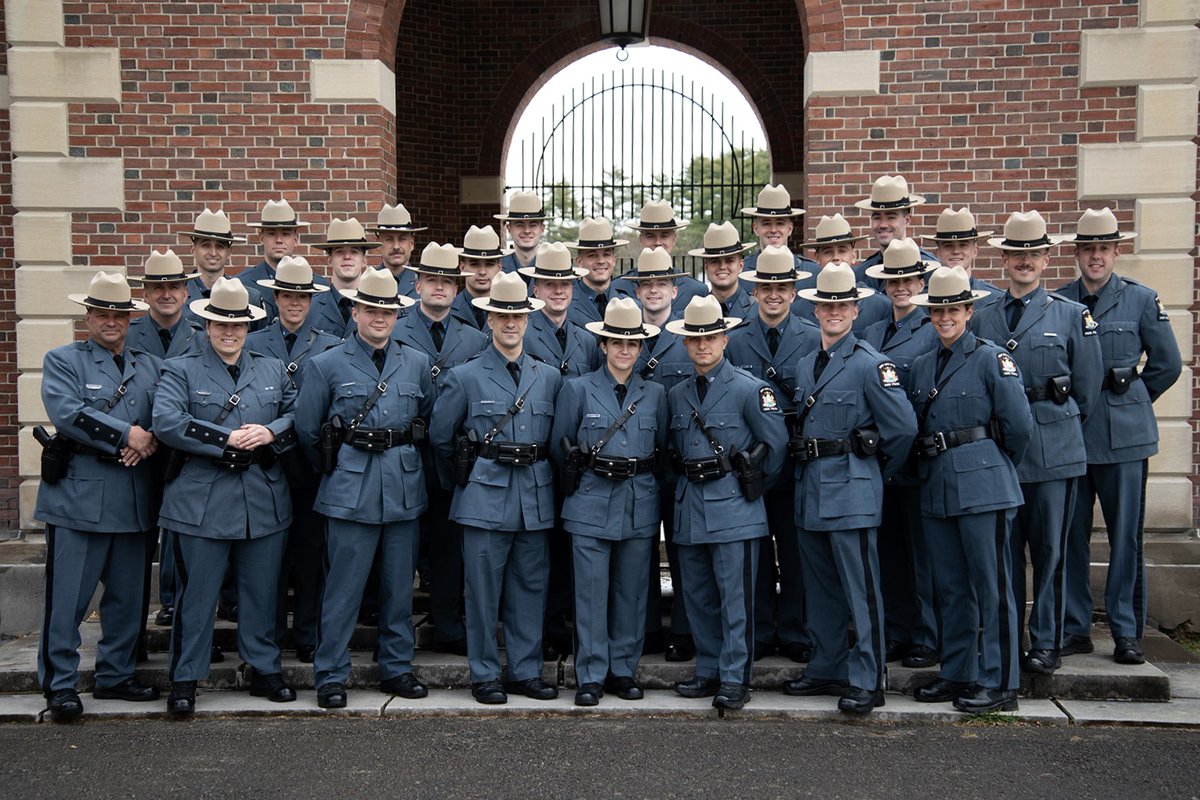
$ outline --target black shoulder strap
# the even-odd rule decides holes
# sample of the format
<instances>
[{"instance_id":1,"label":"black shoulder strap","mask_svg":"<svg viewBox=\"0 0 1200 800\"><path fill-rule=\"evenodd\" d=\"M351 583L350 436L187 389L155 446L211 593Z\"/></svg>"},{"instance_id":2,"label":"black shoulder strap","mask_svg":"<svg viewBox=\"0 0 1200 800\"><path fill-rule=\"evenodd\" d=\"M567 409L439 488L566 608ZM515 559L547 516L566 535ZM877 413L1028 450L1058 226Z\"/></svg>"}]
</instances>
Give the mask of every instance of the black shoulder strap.
<instances>
[{"instance_id":1,"label":"black shoulder strap","mask_svg":"<svg viewBox=\"0 0 1200 800\"><path fill-rule=\"evenodd\" d=\"M965 356L964 363L952 371L948 370L944 373L941 381L928 393L919 413L920 422L924 423L933 402L945 387L954 374L980 349L977 341L977 347Z\"/></svg>"},{"instance_id":2,"label":"black shoulder strap","mask_svg":"<svg viewBox=\"0 0 1200 800\"><path fill-rule=\"evenodd\" d=\"M484 435L483 440L483 444L490 444L492 440L524 406L526 397L528 393L528 388L525 393L521 394L507 410L503 417L495 424L489 432Z\"/></svg>"},{"instance_id":3,"label":"black shoulder strap","mask_svg":"<svg viewBox=\"0 0 1200 800\"><path fill-rule=\"evenodd\" d=\"M618 429L621 429L630 418L636 411L636 403L631 402L621 415L607 429L597 441L590 449L592 455L597 455L608 442Z\"/></svg>"},{"instance_id":4,"label":"black shoulder strap","mask_svg":"<svg viewBox=\"0 0 1200 800\"><path fill-rule=\"evenodd\" d=\"M112 410L115 406L126 393L128 384L133 379L133 374L124 379L118 386L114 393L105 403L103 410L106 413Z\"/></svg>"},{"instance_id":5,"label":"black shoulder strap","mask_svg":"<svg viewBox=\"0 0 1200 800\"><path fill-rule=\"evenodd\" d=\"M221 424L232 412L236 408L240 401L240 396L234 392L230 397L223 405L217 417L213 420L213 424Z\"/></svg>"},{"instance_id":6,"label":"black shoulder strap","mask_svg":"<svg viewBox=\"0 0 1200 800\"><path fill-rule=\"evenodd\" d=\"M773 365L769 365L764 373L768 379L775 383L778 388L783 391L786 397L790 398L795 394L795 389L785 380L780 372L773 366Z\"/></svg>"},{"instance_id":7,"label":"black shoulder strap","mask_svg":"<svg viewBox=\"0 0 1200 800\"><path fill-rule=\"evenodd\" d=\"M380 380L374 390L349 423L346 428L346 434L349 435L363 422L380 397L386 390L388 385L386 381Z\"/></svg>"},{"instance_id":8,"label":"black shoulder strap","mask_svg":"<svg viewBox=\"0 0 1200 800\"><path fill-rule=\"evenodd\" d=\"M725 450L724 446L720 444L712 433L710 429L706 426L697 409L693 407L691 416L693 421L695 422L709 442L716 455L721 456L725 454Z\"/></svg>"}]
</instances>

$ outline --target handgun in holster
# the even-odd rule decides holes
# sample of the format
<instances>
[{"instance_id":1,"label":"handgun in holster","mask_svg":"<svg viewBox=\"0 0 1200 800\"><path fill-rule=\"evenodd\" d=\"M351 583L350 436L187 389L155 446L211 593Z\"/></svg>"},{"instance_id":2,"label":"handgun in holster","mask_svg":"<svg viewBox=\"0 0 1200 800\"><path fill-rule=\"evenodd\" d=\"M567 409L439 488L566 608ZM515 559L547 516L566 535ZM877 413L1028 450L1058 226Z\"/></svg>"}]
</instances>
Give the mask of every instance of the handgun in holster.
<instances>
[{"instance_id":1,"label":"handgun in holster","mask_svg":"<svg viewBox=\"0 0 1200 800\"><path fill-rule=\"evenodd\" d=\"M340 449L345 440L346 430L343 419L339 415L335 415L321 427L318 443L318 454L320 461L320 469L325 474L332 473L336 467Z\"/></svg>"},{"instance_id":2,"label":"handgun in holster","mask_svg":"<svg viewBox=\"0 0 1200 800\"><path fill-rule=\"evenodd\" d=\"M766 445L760 442L749 450L738 450L731 457L731 466L745 500L752 502L758 500L764 494L764 477L761 465L767 451Z\"/></svg>"},{"instance_id":3,"label":"handgun in holster","mask_svg":"<svg viewBox=\"0 0 1200 800\"><path fill-rule=\"evenodd\" d=\"M478 455L478 437L473 429L455 439L453 453L451 457L451 461L454 483L460 487L465 487L469 482L471 473Z\"/></svg>"},{"instance_id":4,"label":"handgun in holster","mask_svg":"<svg viewBox=\"0 0 1200 800\"><path fill-rule=\"evenodd\" d=\"M587 469L587 454L577 445L573 445L568 438L564 436L561 441L565 454L559 469L559 490L564 495L573 495L580 485L583 472Z\"/></svg>"},{"instance_id":5,"label":"handgun in holster","mask_svg":"<svg viewBox=\"0 0 1200 800\"><path fill-rule=\"evenodd\" d=\"M70 460L73 454L72 442L59 434L51 434L42 426L36 426L33 430L34 439L42 446L41 461L41 480L49 485L55 485L66 476Z\"/></svg>"}]
</instances>

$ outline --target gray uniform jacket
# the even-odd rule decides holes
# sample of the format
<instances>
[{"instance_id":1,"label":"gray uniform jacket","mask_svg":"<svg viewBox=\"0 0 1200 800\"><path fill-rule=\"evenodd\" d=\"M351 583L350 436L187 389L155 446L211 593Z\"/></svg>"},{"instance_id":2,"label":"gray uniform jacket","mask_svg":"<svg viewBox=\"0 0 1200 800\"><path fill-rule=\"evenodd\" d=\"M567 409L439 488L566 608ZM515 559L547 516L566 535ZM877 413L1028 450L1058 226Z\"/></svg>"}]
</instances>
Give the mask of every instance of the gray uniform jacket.
<instances>
[{"instance_id":1,"label":"gray uniform jacket","mask_svg":"<svg viewBox=\"0 0 1200 800\"><path fill-rule=\"evenodd\" d=\"M182 316L174 328L169 349L164 351L159 333L162 328L148 315L131 320L126 340L126 347L138 350L160 359L170 358L197 351L207 339L204 329L199 321Z\"/></svg>"},{"instance_id":2,"label":"gray uniform jacket","mask_svg":"<svg viewBox=\"0 0 1200 800\"><path fill-rule=\"evenodd\" d=\"M210 291L204 284L200 277L196 277L187 281L188 297L183 310L184 317L194 321L202 327L204 326L204 320L192 313L190 309L190 303L198 299L209 297ZM249 304L264 308L263 290L256 286L247 286ZM251 323L251 330L256 330L265 326L266 320Z\"/></svg>"},{"instance_id":3,"label":"gray uniform jacket","mask_svg":"<svg viewBox=\"0 0 1200 800\"><path fill-rule=\"evenodd\" d=\"M820 333L816 325L798 318L790 317L780 324L780 342L776 353L772 355L768 343L767 326L756 313L754 318L730 333L725 356L734 365L763 381L773 388L780 407L787 414L795 413L794 388L793 384L795 364L805 355L820 347Z\"/></svg>"},{"instance_id":4,"label":"gray uniform jacket","mask_svg":"<svg viewBox=\"0 0 1200 800\"><path fill-rule=\"evenodd\" d=\"M664 328L658 336L644 341L642 350L635 365L634 372L644 379L653 380L661 384L669 392L673 386L692 377L694 373L691 361L681 338L669 332Z\"/></svg>"},{"instance_id":5,"label":"gray uniform jacket","mask_svg":"<svg viewBox=\"0 0 1200 800\"><path fill-rule=\"evenodd\" d=\"M152 356L124 347L124 371L119 373L110 351L89 339L55 348L44 356L41 396L50 421L62 437L115 457L126 444L131 425L152 429L152 408L161 362ZM35 517L45 523L79 530L110 533L153 530L158 500L157 480L153 460L128 468L117 462L99 459L96 454L77 452L72 456L66 476L53 486L43 482L39 485ZM124 382L125 392L110 409L105 408Z\"/></svg>"},{"instance_id":6,"label":"gray uniform jacket","mask_svg":"<svg viewBox=\"0 0 1200 800\"><path fill-rule=\"evenodd\" d=\"M585 329L567 319L563 322L567 332L565 351L559 347L554 323L541 311L531 314L524 340L525 352L559 370L564 378L577 377L592 372L602 364L602 353L597 344L596 337Z\"/></svg>"},{"instance_id":7,"label":"gray uniform jacket","mask_svg":"<svg viewBox=\"0 0 1200 800\"><path fill-rule=\"evenodd\" d=\"M349 299L344 297L336 288L313 296L309 311L305 323L311 327L340 339L350 336L356 329L352 314L348 317L342 317L342 304L353 304Z\"/></svg>"},{"instance_id":8,"label":"gray uniform jacket","mask_svg":"<svg viewBox=\"0 0 1200 800\"><path fill-rule=\"evenodd\" d=\"M438 352L434 345L427 321L418 307L412 307L399 319L393 332L393 338L426 354L429 360L434 396L445 371L477 355L487 345L487 336L483 333L452 314L446 316L443 321L445 328L442 351Z\"/></svg>"},{"instance_id":9,"label":"gray uniform jacket","mask_svg":"<svg viewBox=\"0 0 1200 800\"><path fill-rule=\"evenodd\" d=\"M276 270L264 259L254 266L240 273L237 278L247 286L248 291L256 291L261 293L261 306L268 312L265 321L268 325L276 320L279 314L278 307L275 301L273 290L262 287L257 284L257 280L273 280L276 276ZM313 279L317 285L329 285L328 279L314 274Z\"/></svg>"}]
</instances>

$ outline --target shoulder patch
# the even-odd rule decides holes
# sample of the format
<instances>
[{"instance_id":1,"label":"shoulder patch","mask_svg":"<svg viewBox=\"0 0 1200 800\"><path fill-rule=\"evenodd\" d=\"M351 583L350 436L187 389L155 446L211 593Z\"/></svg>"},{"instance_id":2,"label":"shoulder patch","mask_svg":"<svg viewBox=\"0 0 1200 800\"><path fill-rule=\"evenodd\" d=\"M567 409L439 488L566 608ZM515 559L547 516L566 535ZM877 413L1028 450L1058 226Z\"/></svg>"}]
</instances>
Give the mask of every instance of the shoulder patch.
<instances>
[{"instance_id":1,"label":"shoulder patch","mask_svg":"<svg viewBox=\"0 0 1200 800\"><path fill-rule=\"evenodd\" d=\"M1002 352L997 354L1000 375L1004 377L1019 377L1019 372L1017 366L1014 360L1008 353Z\"/></svg>"},{"instance_id":2,"label":"shoulder patch","mask_svg":"<svg viewBox=\"0 0 1200 800\"><path fill-rule=\"evenodd\" d=\"M892 361L886 361L878 364L878 369L881 385L885 388L892 388L901 386L897 366Z\"/></svg>"},{"instance_id":3,"label":"shoulder patch","mask_svg":"<svg viewBox=\"0 0 1200 800\"><path fill-rule=\"evenodd\" d=\"M1082 323L1083 329L1082 331L1084 336L1094 336L1097 332L1098 325L1093 318L1089 309L1085 306L1082 311Z\"/></svg>"},{"instance_id":4,"label":"shoulder patch","mask_svg":"<svg viewBox=\"0 0 1200 800\"><path fill-rule=\"evenodd\" d=\"M779 412L779 407L775 393L772 388L764 386L759 389L759 403L760 411L765 412Z\"/></svg>"},{"instance_id":5,"label":"shoulder patch","mask_svg":"<svg viewBox=\"0 0 1200 800\"><path fill-rule=\"evenodd\" d=\"M1155 302L1157 309L1159 321L1168 321L1169 318L1166 310L1159 296L1156 293L1155 298Z\"/></svg>"}]
</instances>

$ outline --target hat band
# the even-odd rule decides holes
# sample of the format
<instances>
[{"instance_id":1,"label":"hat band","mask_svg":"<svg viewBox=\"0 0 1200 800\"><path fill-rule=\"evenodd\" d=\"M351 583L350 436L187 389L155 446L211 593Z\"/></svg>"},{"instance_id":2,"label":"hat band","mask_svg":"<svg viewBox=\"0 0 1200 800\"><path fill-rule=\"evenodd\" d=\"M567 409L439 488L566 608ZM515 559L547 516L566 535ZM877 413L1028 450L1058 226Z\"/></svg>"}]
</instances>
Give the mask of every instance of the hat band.
<instances>
[{"instance_id":1,"label":"hat band","mask_svg":"<svg viewBox=\"0 0 1200 800\"><path fill-rule=\"evenodd\" d=\"M143 282L182 282L189 279L186 273L181 272L170 274L145 274L139 280Z\"/></svg>"},{"instance_id":2,"label":"hat band","mask_svg":"<svg viewBox=\"0 0 1200 800\"><path fill-rule=\"evenodd\" d=\"M1005 246L1022 249L1030 249L1044 247L1050 247L1052 244L1047 234L1043 234L1042 236L1036 239L1028 240L1020 240L1006 239L1001 243Z\"/></svg>"},{"instance_id":3,"label":"hat band","mask_svg":"<svg viewBox=\"0 0 1200 800\"><path fill-rule=\"evenodd\" d=\"M824 243L838 241L846 239L852 236L852 232L846 232L844 233L839 233L827 236L819 236L814 239L814 243Z\"/></svg>"},{"instance_id":4,"label":"hat band","mask_svg":"<svg viewBox=\"0 0 1200 800\"><path fill-rule=\"evenodd\" d=\"M113 310L127 310L131 311L135 309L132 301L116 301L102 300L89 296L84 299L85 304Z\"/></svg>"},{"instance_id":5,"label":"hat band","mask_svg":"<svg viewBox=\"0 0 1200 800\"><path fill-rule=\"evenodd\" d=\"M249 308L232 310L215 307L211 302L205 306L205 311L215 315L231 319L252 319L252 314Z\"/></svg>"},{"instance_id":6,"label":"hat band","mask_svg":"<svg viewBox=\"0 0 1200 800\"><path fill-rule=\"evenodd\" d=\"M463 276L457 267L450 267L434 265L427 265L422 263L418 265L418 271L422 271L438 275L454 277L461 277Z\"/></svg>"},{"instance_id":7,"label":"hat band","mask_svg":"<svg viewBox=\"0 0 1200 800\"><path fill-rule=\"evenodd\" d=\"M824 300L839 301L857 299L859 295L859 291L857 287L853 287L845 292L830 292L824 291L818 288L815 293L816 297Z\"/></svg>"},{"instance_id":8,"label":"hat band","mask_svg":"<svg viewBox=\"0 0 1200 800\"><path fill-rule=\"evenodd\" d=\"M775 282L796 281L796 270L793 268L788 271L780 273L765 273L760 270L756 270L755 277L761 280Z\"/></svg>"},{"instance_id":9,"label":"hat band","mask_svg":"<svg viewBox=\"0 0 1200 800\"><path fill-rule=\"evenodd\" d=\"M915 270L920 271L924 266L922 262L917 262L913 264L897 267L890 267L885 264L880 271L886 275L898 277L904 277L910 275Z\"/></svg>"},{"instance_id":10,"label":"hat band","mask_svg":"<svg viewBox=\"0 0 1200 800\"><path fill-rule=\"evenodd\" d=\"M622 327L611 325L606 321L603 324L603 332L618 335L644 335L646 331L643 325L631 327Z\"/></svg>"},{"instance_id":11,"label":"hat band","mask_svg":"<svg viewBox=\"0 0 1200 800\"><path fill-rule=\"evenodd\" d=\"M365 239L354 239L356 240L343 239L332 240L332 239L324 243L327 245L335 245L339 246L348 245L355 246L353 245L364 246L374 244Z\"/></svg>"},{"instance_id":12,"label":"hat band","mask_svg":"<svg viewBox=\"0 0 1200 800\"><path fill-rule=\"evenodd\" d=\"M533 273L533 278L572 278L576 277L573 269L569 266L563 269L557 270L549 269L535 263Z\"/></svg>"},{"instance_id":13,"label":"hat band","mask_svg":"<svg viewBox=\"0 0 1200 800\"><path fill-rule=\"evenodd\" d=\"M1118 240L1122 237L1119 231L1113 231L1115 232L1096 234L1076 234L1074 242L1102 241Z\"/></svg>"},{"instance_id":14,"label":"hat band","mask_svg":"<svg viewBox=\"0 0 1200 800\"><path fill-rule=\"evenodd\" d=\"M462 256L470 258L473 257L477 258L484 257L499 257L504 254L499 248L495 249L481 249L469 248L463 247Z\"/></svg>"},{"instance_id":15,"label":"hat band","mask_svg":"<svg viewBox=\"0 0 1200 800\"><path fill-rule=\"evenodd\" d=\"M715 248L705 247L704 251L705 255L727 255L736 253L742 250L744 247L740 241L734 244Z\"/></svg>"},{"instance_id":16,"label":"hat band","mask_svg":"<svg viewBox=\"0 0 1200 800\"><path fill-rule=\"evenodd\" d=\"M605 240L581 240L577 243L579 247L588 248L615 248L616 244L615 239L609 239Z\"/></svg>"},{"instance_id":17,"label":"hat band","mask_svg":"<svg viewBox=\"0 0 1200 800\"><path fill-rule=\"evenodd\" d=\"M700 333L707 333L724 330L726 326L723 318L719 317L717 320L711 323L697 324L690 323L685 320L682 327L689 332Z\"/></svg>"},{"instance_id":18,"label":"hat band","mask_svg":"<svg viewBox=\"0 0 1200 800\"><path fill-rule=\"evenodd\" d=\"M289 220L267 220L263 219L259 222L260 227L298 227L299 223L298 218L294 217Z\"/></svg>"},{"instance_id":19,"label":"hat band","mask_svg":"<svg viewBox=\"0 0 1200 800\"><path fill-rule=\"evenodd\" d=\"M956 295L940 296L928 295L928 302L933 304L947 305L961 303L965 301L972 301L974 298L971 290L969 288Z\"/></svg>"},{"instance_id":20,"label":"hat band","mask_svg":"<svg viewBox=\"0 0 1200 800\"><path fill-rule=\"evenodd\" d=\"M910 196L905 196L897 200L891 201L877 201L871 198L870 205L877 209L885 209L903 207L911 204Z\"/></svg>"},{"instance_id":21,"label":"hat band","mask_svg":"<svg viewBox=\"0 0 1200 800\"><path fill-rule=\"evenodd\" d=\"M544 209L539 209L538 211L530 212L509 212L506 216L511 219L537 219L545 217Z\"/></svg>"},{"instance_id":22,"label":"hat band","mask_svg":"<svg viewBox=\"0 0 1200 800\"><path fill-rule=\"evenodd\" d=\"M195 229L189 235L195 238L207 238L227 240L232 240L234 237L231 232L214 232Z\"/></svg>"},{"instance_id":23,"label":"hat band","mask_svg":"<svg viewBox=\"0 0 1200 800\"><path fill-rule=\"evenodd\" d=\"M493 298L489 298L489 305L497 309L505 311L531 310L533 307L527 298L517 301L512 301L500 300Z\"/></svg>"},{"instance_id":24,"label":"hat band","mask_svg":"<svg viewBox=\"0 0 1200 800\"><path fill-rule=\"evenodd\" d=\"M674 228L678 226L674 219L664 222L649 222L639 219L637 228L653 229Z\"/></svg>"},{"instance_id":25,"label":"hat band","mask_svg":"<svg viewBox=\"0 0 1200 800\"><path fill-rule=\"evenodd\" d=\"M393 296L389 297L383 296L379 296L365 293L360 290L357 294L354 299L359 301L378 304L398 304L398 296Z\"/></svg>"},{"instance_id":26,"label":"hat band","mask_svg":"<svg viewBox=\"0 0 1200 800\"><path fill-rule=\"evenodd\" d=\"M283 291L301 291L312 290L314 286L313 282L303 283L295 283L281 280L276 276L272 289Z\"/></svg>"},{"instance_id":27,"label":"hat band","mask_svg":"<svg viewBox=\"0 0 1200 800\"><path fill-rule=\"evenodd\" d=\"M683 272L677 271L672 267L665 270L643 270L639 269L636 275L631 275L628 277L646 280L653 279L671 279L682 276Z\"/></svg>"},{"instance_id":28,"label":"hat band","mask_svg":"<svg viewBox=\"0 0 1200 800\"><path fill-rule=\"evenodd\" d=\"M964 231L936 231L934 239L951 240L973 238L978 238L977 228L972 228Z\"/></svg>"},{"instance_id":29,"label":"hat band","mask_svg":"<svg viewBox=\"0 0 1200 800\"><path fill-rule=\"evenodd\" d=\"M791 207L781 208L767 208L759 206L755 211L755 215L774 216L783 216L790 215L792 211Z\"/></svg>"}]
</instances>

